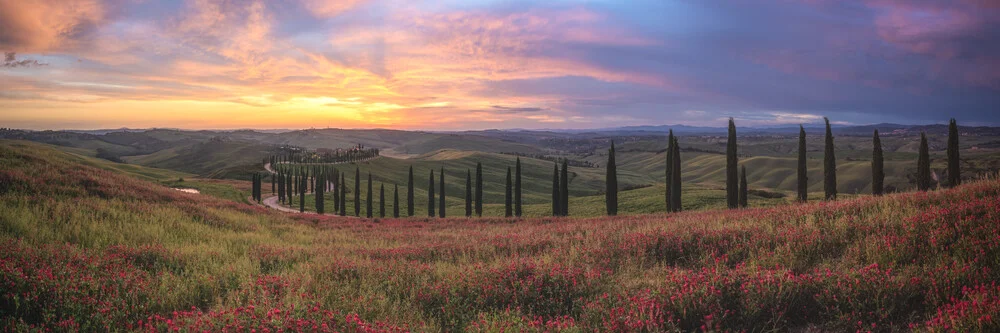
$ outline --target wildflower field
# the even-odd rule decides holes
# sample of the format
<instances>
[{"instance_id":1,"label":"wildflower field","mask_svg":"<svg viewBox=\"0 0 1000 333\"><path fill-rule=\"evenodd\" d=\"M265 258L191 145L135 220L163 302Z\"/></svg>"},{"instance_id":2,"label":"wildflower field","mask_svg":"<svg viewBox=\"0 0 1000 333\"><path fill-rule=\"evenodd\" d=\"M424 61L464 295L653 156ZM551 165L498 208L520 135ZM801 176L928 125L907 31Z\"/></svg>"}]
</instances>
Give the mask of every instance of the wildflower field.
<instances>
[{"instance_id":1,"label":"wildflower field","mask_svg":"<svg viewBox=\"0 0 1000 333\"><path fill-rule=\"evenodd\" d=\"M651 332L670 331L1000 331L1000 182L995 179L975 181L955 189L731 211L715 210L602 218L364 219L293 215L210 196L184 193L121 173L78 163L76 158L45 145L15 141L0 141L0 323L1 331L322 331L353 332L459 331L483 332L538 331L580 332L593 331Z\"/></svg>"}]
</instances>

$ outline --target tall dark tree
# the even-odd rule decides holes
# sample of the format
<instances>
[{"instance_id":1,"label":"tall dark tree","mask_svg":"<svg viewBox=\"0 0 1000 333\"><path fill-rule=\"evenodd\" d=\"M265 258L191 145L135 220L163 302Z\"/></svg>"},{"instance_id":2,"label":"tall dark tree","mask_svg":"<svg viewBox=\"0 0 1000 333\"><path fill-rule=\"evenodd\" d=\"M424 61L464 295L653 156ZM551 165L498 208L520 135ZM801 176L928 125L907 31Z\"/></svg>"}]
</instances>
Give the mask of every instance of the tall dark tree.
<instances>
[{"instance_id":1,"label":"tall dark tree","mask_svg":"<svg viewBox=\"0 0 1000 333\"><path fill-rule=\"evenodd\" d=\"M269 176L271 183L271 191L272 195L276 194L276 180L273 174L269 174Z\"/></svg>"},{"instance_id":2,"label":"tall dark tree","mask_svg":"<svg viewBox=\"0 0 1000 333\"><path fill-rule=\"evenodd\" d=\"M882 195L884 192L884 177L885 179L884 166L883 151L878 130L875 128L873 136L873 148L872 171L872 194L876 196Z\"/></svg>"},{"instance_id":3,"label":"tall dark tree","mask_svg":"<svg viewBox=\"0 0 1000 333\"><path fill-rule=\"evenodd\" d=\"M569 193L568 186L569 182L568 173L568 159L563 159L562 168L560 175L560 185L561 187L560 192L561 197L560 199L561 209L560 216L568 216L569 208L568 210L569 202Z\"/></svg>"},{"instance_id":4,"label":"tall dark tree","mask_svg":"<svg viewBox=\"0 0 1000 333\"><path fill-rule=\"evenodd\" d=\"M466 186L465 197L465 217L472 217L472 199L473 201L472 194L472 189L471 170L467 170Z\"/></svg>"},{"instance_id":5,"label":"tall dark tree","mask_svg":"<svg viewBox=\"0 0 1000 333\"><path fill-rule=\"evenodd\" d=\"M505 217L510 217L513 215L512 208L512 184L511 169L509 166L507 169L505 188Z\"/></svg>"},{"instance_id":6,"label":"tall dark tree","mask_svg":"<svg viewBox=\"0 0 1000 333\"><path fill-rule=\"evenodd\" d=\"M611 147L608 152L608 158L606 168L606 211L609 216L613 216L617 215L617 190L618 192L617 182L615 154L615 149L613 141L611 143Z\"/></svg>"},{"instance_id":7,"label":"tall dark tree","mask_svg":"<svg viewBox=\"0 0 1000 333\"><path fill-rule=\"evenodd\" d=\"M738 156L737 137L735 124L733 118L729 118L727 149L726 180L727 204L730 209L737 208L739 203L738 200Z\"/></svg>"},{"instance_id":8,"label":"tall dark tree","mask_svg":"<svg viewBox=\"0 0 1000 333\"><path fill-rule=\"evenodd\" d=\"M373 194L372 177L370 173L368 173L367 191L366 196L366 218L373 218Z\"/></svg>"},{"instance_id":9,"label":"tall dark tree","mask_svg":"<svg viewBox=\"0 0 1000 333\"><path fill-rule=\"evenodd\" d=\"M483 185L482 164L479 162L477 162L476 171L475 208L475 212L478 217L482 217L483 205Z\"/></svg>"},{"instance_id":10,"label":"tall dark tree","mask_svg":"<svg viewBox=\"0 0 1000 333\"><path fill-rule=\"evenodd\" d=\"M673 212L673 199L671 192L673 181L673 175L672 177L674 162L673 164L674 146L674 137L672 129L670 129L668 137L668 143L665 168L665 201L668 212Z\"/></svg>"},{"instance_id":11,"label":"tall dark tree","mask_svg":"<svg viewBox=\"0 0 1000 333\"><path fill-rule=\"evenodd\" d=\"M554 169L552 179L552 216L560 216L561 206L560 202L560 198L559 169L558 164L556 161L554 164Z\"/></svg>"},{"instance_id":12,"label":"tall dark tree","mask_svg":"<svg viewBox=\"0 0 1000 333\"><path fill-rule=\"evenodd\" d=\"M304 177L300 177L299 188L299 195L300 213L304 213L305 211L305 205L304 205L307 186L307 181L306 177L302 176Z\"/></svg>"},{"instance_id":13,"label":"tall dark tree","mask_svg":"<svg viewBox=\"0 0 1000 333\"><path fill-rule=\"evenodd\" d=\"M279 173L277 174L276 174L274 178L277 178L277 193L278 199L281 204L284 204L285 195L284 194L284 178L283 174Z\"/></svg>"},{"instance_id":14,"label":"tall dark tree","mask_svg":"<svg viewBox=\"0 0 1000 333\"><path fill-rule=\"evenodd\" d=\"M519 155L515 164L514 171L514 216L521 217L521 158Z\"/></svg>"},{"instance_id":15,"label":"tall dark tree","mask_svg":"<svg viewBox=\"0 0 1000 333\"><path fill-rule=\"evenodd\" d=\"M798 148L797 187L797 199L801 202L806 202L808 199L808 187L807 164L807 158L806 154L807 150L806 143L806 133L803 126L801 124L800 127Z\"/></svg>"},{"instance_id":16,"label":"tall dark tree","mask_svg":"<svg viewBox=\"0 0 1000 333\"><path fill-rule=\"evenodd\" d=\"M674 212L679 212L682 208L682 189L681 184L682 178L680 149L679 144L678 137L674 136L673 141L674 139L673 146L674 152L672 161L673 165L672 169L671 196L671 204Z\"/></svg>"},{"instance_id":17,"label":"tall dark tree","mask_svg":"<svg viewBox=\"0 0 1000 333\"><path fill-rule=\"evenodd\" d=\"M407 216L413 217L414 213L415 204L414 197L414 182L413 167L410 165L409 170L407 188Z\"/></svg>"},{"instance_id":18,"label":"tall dark tree","mask_svg":"<svg viewBox=\"0 0 1000 333\"><path fill-rule=\"evenodd\" d=\"M291 172L289 172L286 176L286 202L290 205L294 196L293 185L294 182L293 177Z\"/></svg>"},{"instance_id":19,"label":"tall dark tree","mask_svg":"<svg viewBox=\"0 0 1000 333\"><path fill-rule=\"evenodd\" d=\"M428 217L435 217L435 199L434 186L435 188L434 174L433 170L430 170L429 184L428 193Z\"/></svg>"},{"instance_id":20,"label":"tall dark tree","mask_svg":"<svg viewBox=\"0 0 1000 333\"><path fill-rule=\"evenodd\" d=\"M824 184L825 200L835 200L837 195L836 163L834 141L830 124L828 118L824 117L826 130L825 139L824 162Z\"/></svg>"},{"instance_id":21,"label":"tall dark tree","mask_svg":"<svg viewBox=\"0 0 1000 333\"><path fill-rule=\"evenodd\" d=\"M325 213L325 208L324 204L325 197L326 183L325 174L318 174L316 178L320 185L315 187L315 205L317 213L321 215Z\"/></svg>"},{"instance_id":22,"label":"tall dark tree","mask_svg":"<svg viewBox=\"0 0 1000 333\"><path fill-rule=\"evenodd\" d=\"M384 219L385 215L385 203L384 184L380 184L380 189L379 210L379 217Z\"/></svg>"},{"instance_id":23,"label":"tall dark tree","mask_svg":"<svg viewBox=\"0 0 1000 333\"><path fill-rule=\"evenodd\" d=\"M337 169L333 169L333 185L332 189L333 193L334 209L334 214L338 213L341 209L340 208L340 193L339 189L343 184L340 183L340 174Z\"/></svg>"},{"instance_id":24,"label":"tall dark tree","mask_svg":"<svg viewBox=\"0 0 1000 333\"><path fill-rule=\"evenodd\" d=\"M917 174L917 186L919 191L926 191L930 189L931 185L931 180L930 161L928 145L925 133L921 133L918 159Z\"/></svg>"},{"instance_id":25,"label":"tall dark tree","mask_svg":"<svg viewBox=\"0 0 1000 333\"><path fill-rule=\"evenodd\" d=\"M443 166L440 170L439 189L440 187L439 202L440 204L438 212L440 218L446 218L446 199L445 180L445 176Z\"/></svg>"},{"instance_id":26,"label":"tall dark tree","mask_svg":"<svg viewBox=\"0 0 1000 333\"><path fill-rule=\"evenodd\" d=\"M956 120L952 118L949 123L949 133L947 145L947 150L948 166L947 170L948 176L948 185L952 187L957 186L961 184L960 156L959 149L959 134Z\"/></svg>"},{"instance_id":27,"label":"tall dark tree","mask_svg":"<svg viewBox=\"0 0 1000 333\"><path fill-rule=\"evenodd\" d=\"M346 216L347 211L346 204L346 190L347 188L345 180L345 173L340 173L340 204L339 203L340 210L340 216Z\"/></svg>"},{"instance_id":28,"label":"tall dark tree","mask_svg":"<svg viewBox=\"0 0 1000 333\"><path fill-rule=\"evenodd\" d=\"M360 217L361 207L361 201L362 201L360 188L360 169L356 168L354 187L354 199L355 197L354 206L354 212L356 217Z\"/></svg>"},{"instance_id":29,"label":"tall dark tree","mask_svg":"<svg viewBox=\"0 0 1000 333\"><path fill-rule=\"evenodd\" d=\"M399 204L398 185L394 184L394 189L393 196L394 194L393 205L393 216L394 218L398 218L400 217Z\"/></svg>"},{"instance_id":30,"label":"tall dark tree","mask_svg":"<svg viewBox=\"0 0 1000 333\"><path fill-rule=\"evenodd\" d=\"M741 167L740 183L739 200L739 207L744 208L748 207L748 190L746 176L746 170L745 165Z\"/></svg>"}]
</instances>

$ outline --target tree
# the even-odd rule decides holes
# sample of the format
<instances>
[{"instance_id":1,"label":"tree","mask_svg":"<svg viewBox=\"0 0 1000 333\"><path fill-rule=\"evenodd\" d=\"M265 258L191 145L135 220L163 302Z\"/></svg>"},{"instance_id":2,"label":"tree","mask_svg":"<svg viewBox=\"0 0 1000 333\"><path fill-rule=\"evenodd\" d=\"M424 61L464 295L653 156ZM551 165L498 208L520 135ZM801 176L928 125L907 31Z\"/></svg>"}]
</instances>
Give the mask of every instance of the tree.
<instances>
[{"instance_id":1,"label":"tree","mask_svg":"<svg viewBox=\"0 0 1000 333\"><path fill-rule=\"evenodd\" d=\"M373 218L373 196L372 177L369 171L368 176L367 188L366 199L366 218Z\"/></svg>"},{"instance_id":2,"label":"tree","mask_svg":"<svg viewBox=\"0 0 1000 333\"><path fill-rule=\"evenodd\" d=\"M736 131L735 123L733 118L729 118L729 122L727 148L726 180L727 202L728 208L732 209L738 207L738 153Z\"/></svg>"},{"instance_id":3,"label":"tree","mask_svg":"<svg viewBox=\"0 0 1000 333\"><path fill-rule=\"evenodd\" d=\"M672 173L671 193L672 195L671 201L674 212L678 212L682 210L682 196L681 177L682 173L681 168L681 158L678 137L674 136L673 148L674 150L672 162L673 162Z\"/></svg>"},{"instance_id":4,"label":"tree","mask_svg":"<svg viewBox=\"0 0 1000 333\"><path fill-rule=\"evenodd\" d=\"M346 206L346 188L347 188L345 180L345 174L341 172L340 177L340 205L339 203L340 209L340 216L346 216L347 209Z\"/></svg>"},{"instance_id":5,"label":"tree","mask_svg":"<svg viewBox=\"0 0 1000 333\"><path fill-rule=\"evenodd\" d=\"M356 217L360 217L360 213L361 209L360 204L361 204L360 189L360 172L359 168L356 168L355 181L354 191L355 191L354 195L355 199L354 204L354 212Z\"/></svg>"},{"instance_id":6,"label":"tree","mask_svg":"<svg viewBox=\"0 0 1000 333\"><path fill-rule=\"evenodd\" d=\"M471 170L467 169L466 187L465 196L465 217L472 217L472 187L471 174Z\"/></svg>"},{"instance_id":7,"label":"tree","mask_svg":"<svg viewBox=\"0 0 1000 333\"><path fill-rule=\"evenodd\" d=\"M872 171L872 195L879 196L884 193L884 168L883 151L878 130L875 128L873 136L873 148Z\"/></svg>"},{"instance_id":8,"label":"tree","mask_svg":"<svg viewBox=\"0 0 1000 333\"><path fill-rule=\"evenodd\" d=\"M512 195L511 172L511 168L508 166L507 170L505 190L505 217L510 217L513 215L512 210Z\"/></svg>"},{"instance_id":9,"label":"tree","mask_svg":"<svg viewBox=\"0 0 1000 333\"><path fill-rule=\"evenodd\" d=\"M445 176L443 166L440 170L439 185L440 191L440 195L439 199L440 205L438 213L440 218L446 218L446 199L445 180Z\"/></svg>"},{"instance_id":10,"label":"tree","mask_svg":"<svg viewBox=\"0 0 1000 333\"><path fill-rule=\"evenodd\" d=\"M396 218L400 218L399 205L398 185L394 184L394 189L393 196L394 194L393 205L393 217Z\"/></svg>"},{"instance_id":11,"label":"tree","mask_svg":"<svg viewBox=\"0 0 1000 333\"><path fill-rule=\"evenodd\" d=\"M744 208L748 207L748 190L746 176L746 170L745 165L741 167L740 183L739 200L739 207Z\"/></svg>"},{"instance_id":12,"label":"tree","mask_svg":"<svg viewBox=\"0 0 1000 333\"><path fill-rule=\"evenodd\" d=\"M556 161L554 164L554 169L552 179L552 216L559 216L561 210L560 197L559 170L558 164Z\"/></svg>"},{"instance_id":13,"label":"tree","mask_svg":"<svg viewBox=\"0 0 1000 333\"><path fill-rule=\"evenodd\" d=\"M476 173L476 179L475 202L475 212L477 216L481 217L483 209L483 185L482 166L480 162L477 162Z\"/></svg>"},{"instance_id":14,"label":"tree","mask_svg":"<svg viewBox=\"0 0 1000 333\"><path fill-rule=\"evenodd\" d=\"M283 174L279 173L273 178L277 178L277 193L278 199L281 204L284 204L285 199L284 178Z\"/></svg>"},{"instance_id":15,"label":"tree","mask_svg":"<svg viewBox=\"0 0 1000 333\"><path fill-rule=\"evenodd\" d=\"M928 145L925 133L921 133L918 159L917 174L917 186L919 191L926 191L930 189L931 179L930 162Z\"/></svg>"},{"instance_id":16,"label":"tree","mask_svg":"<svg viewBox=\"0 0 1000 333\"><path fill-rule=\"evenodd\" d=\"M407 213L411 218L414 214L414 207L415 209L414 201L414 184L413 167L410 165L409 170L407 188Z\"/></svg>"},{"instance_id":17,"label":"tree","mask_svg":"<svg viewBox=\"0 0 1000 333\"><path fill-rule=\"evenodd\" d=\"M325 191L325 185L326 181L325 179L325 175L321 174L316 177L317 182L321 185L315 187L315 204L317 213L321 215L325 213L324 201Z\"/></svg>"},{"instance_id":18,"label":"tree","mask_svg":"<svg viewBox=\"0 0 1000 333\"><path fill-rule=\"evenodd\" d=\"M560 176L560 184L561 188L560 193L561 197L560 199L561 209L560 216L568 216L569 197L568 186L569 181L568 176L568 163L567 159L563 159L562 169Z\"/></svg>"},{"instance_id":19,"label":"tree","mask_svg":"<svg viewBox=\"0 0 1000 333\"><path fill-rule=\"evenodd\" d=\"M674 138L672 129L670 129L668 137L668 143L665 168L665 200L668 213L669 212L673 212L673 198L671 194L673 180L672 171L674 165L673 161L674 149Z\"/></svg>"},{"instance_id":20,"label":"tree","mask_svg":"<svg viewBox=\"0 0 1000 333\"><path fill-rule=\"evenodd\" d=\"M333 169L333 184L332 191L333 189L334 212L336 215L340 210L340 193L339 189L343 184L340 183L339 171L337 169Z\"/></svg>"},{"instance_id":21,"label":"tree","mask_svg":"<svg viewBox=\"0 0 1000 333\"><path fill-rule=\"evenodd\" d=\"M515 173L514 196L514 213L516 217L522 217L522 198L521 194L522 190L521 169L521 164L520 159L518 156L516 159Z\"/></svg>"},{"instance_id":22,"label":"tree","mask_svg":"<svg viewBox=\"0 0 1000 333\"><path fill-rule=\"evenodd\" d=\"M299 195L300 213L304 213L305 212L305 208L304 204L305 200L305 196L307 187L307 181L306 177L302 176L304 177L300 177L299 190Z\"/></svg>"},{"instance_id":23,"label":"tree","mask_svg":"<svg viewBox=\"0 0 1000 333\"><path fill-rule=\"evenodd\" d=\"M797 171L798 175L797 184L797 199L801 202L806 202L808 199L808 193L807 158L806 153L807 149L806 144L806 133L803 126L801 124L800 127L798 149L798 166Z\"/></svg>"},{"instance_id":24,"label":"tree","mask_svg":"<svg viewBox=\"0 0 1000 333\"><path fill-rule=\"evenodd\" d=\"M606 168L606 207L607 215L612 216L617 215L617 180L615 158L615 150L613 140L611 143L611 147L608 152L608 158Z\"/></svg>"},{"instance_id":25,"label":"tree","mask_svg":"<svg viewBox=\"0 0 1000 333\"><path fill-rule=\"evenodd\" d=\"M380 184L379 215L380 219L385 217L385 199L384 188L384 184Z\"/></svg>"},{"instance_id":26,"label":"tree","mask_svg":"<svg viewBox=\"0 0 1000 333\"><path fill-rule=\"evenodd\" d=\"M271 183L271 191L272 195L276 194L276 180L273 174L269 174L269 176Z\"/></svg>"},{"instance_id":27,"label":"tree","mask_svg":"<svg viewBox=\"0 0 1000 333\"><path fill-rule=\"evenodd\" d=\"M959 134L956 120L952 118L949 123L949 133L947 145L947 150L948 166L947 170L948 176L948 185L952 187L957 186L961 184L960 158L959 147Z\"/></svg>"},{"instance_id":28,"label":"tree","mask_svg":"<svg viewBox=\"0 0 1000 333\"><path fill-rule=\"evenodd\" d=\"M834 140L830 124L828 118L824 117L826 132L825 136L824 165L824 184L825 200L835 200L837 195L836 164L834 148Z\"/></svg>"},{"instance_id":29,"label":"tree","mask_svg":"<svg viewBox=\"0 0 1000 333\"><path fill-rule=\"evenodd\" d=\"M434 189L435 185L434 178L434 174L433 170L430 170L429 182L428 197L428 217L435 217L435 198Z\"/></svg>"}]
</instances>

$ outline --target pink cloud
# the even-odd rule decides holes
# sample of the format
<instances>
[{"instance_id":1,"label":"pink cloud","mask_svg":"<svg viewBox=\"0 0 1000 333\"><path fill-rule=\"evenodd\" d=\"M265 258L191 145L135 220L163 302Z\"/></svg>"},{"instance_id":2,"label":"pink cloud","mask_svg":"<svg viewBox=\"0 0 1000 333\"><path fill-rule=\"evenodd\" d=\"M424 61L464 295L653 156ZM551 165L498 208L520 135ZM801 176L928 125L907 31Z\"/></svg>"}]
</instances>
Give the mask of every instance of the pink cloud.
<instances>
[{"instance_id":1,"label":"pink cloud","mask_svg":"<svg viewBox=\"0 0 1000 333\"><path fill-rule=\"evenodd\" d=\"M0 0L0 50L27 53L34 53L73 49L79 46L79 41L105 22L106 12L103 2L96 0L44 0L34 1L12 0Z\"/></svg>"}]
</instances>

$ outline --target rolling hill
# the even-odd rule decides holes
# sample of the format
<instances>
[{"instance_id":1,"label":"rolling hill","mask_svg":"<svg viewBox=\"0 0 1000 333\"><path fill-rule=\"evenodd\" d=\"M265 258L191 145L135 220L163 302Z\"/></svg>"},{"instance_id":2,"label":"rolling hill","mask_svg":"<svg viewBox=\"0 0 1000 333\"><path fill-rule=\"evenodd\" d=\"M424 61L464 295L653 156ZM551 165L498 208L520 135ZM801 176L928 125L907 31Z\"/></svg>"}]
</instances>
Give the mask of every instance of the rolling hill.
<instances>
[{"instance_id":1,"label":"rolling hill","mask_svg":"<svg viewBox=\"0 0 1000 333\"><path fill-rule=\"evenodd\" d=\"M713 330L768 331L786 329L809 331L881 330L994 331L1000 328L1000 240L1000 181L993 177L948 190L742 210L717 210L598 218L358 219L280 213L264 208L203 195L182 193L118 170L100 167L104 162L24 141L0 141L0 286L0 325L11 330L149 331L298 330L362 332L439 331L676 331Z\"/></svg>"}]
</instances>

